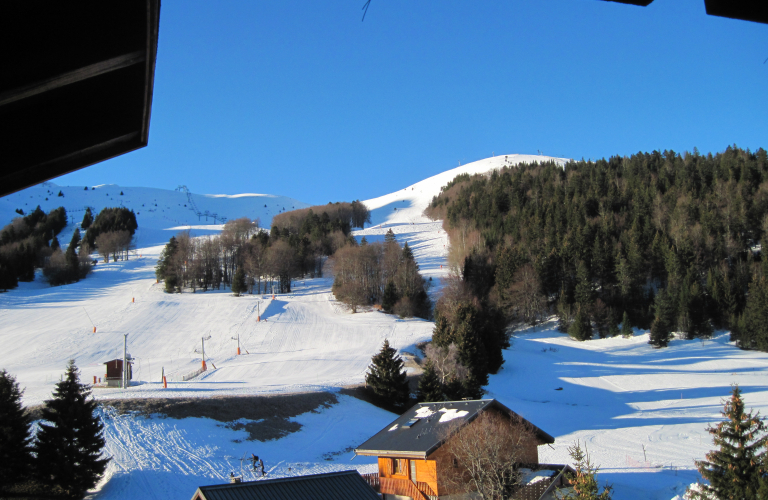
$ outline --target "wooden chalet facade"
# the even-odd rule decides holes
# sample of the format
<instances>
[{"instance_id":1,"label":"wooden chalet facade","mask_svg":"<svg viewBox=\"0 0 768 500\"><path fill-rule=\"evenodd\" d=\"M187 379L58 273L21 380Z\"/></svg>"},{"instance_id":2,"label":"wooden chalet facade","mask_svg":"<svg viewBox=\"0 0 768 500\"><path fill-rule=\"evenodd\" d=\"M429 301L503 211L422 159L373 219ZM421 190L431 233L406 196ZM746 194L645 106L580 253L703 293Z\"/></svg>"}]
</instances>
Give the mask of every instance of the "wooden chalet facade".
<instances>
[{"instance_id":1,"label":"wooden chalet facade","mask_svg":"<svg viewBox=\"0 0 768 500\"><path fill-rule=\"evenodd\" d=\"M522 444L521 457L518 470L522 474L523 482L515 494L515 498L522 500L554 499L554 488L566 486L564 474L573 470L566 466L539 464L537 446L554 443L554 438L494 399L417 404L356 449L355 455L378 456L378 473L362 475L381 494L384 500L430 500L472 498L472 494L452 491L444 476L447 463L453 460L444 446L466 427L471 425L483 412L493 412L511 420L513 430L522 425L521 431L527 436Z\"/></svg>"}]
</instances>

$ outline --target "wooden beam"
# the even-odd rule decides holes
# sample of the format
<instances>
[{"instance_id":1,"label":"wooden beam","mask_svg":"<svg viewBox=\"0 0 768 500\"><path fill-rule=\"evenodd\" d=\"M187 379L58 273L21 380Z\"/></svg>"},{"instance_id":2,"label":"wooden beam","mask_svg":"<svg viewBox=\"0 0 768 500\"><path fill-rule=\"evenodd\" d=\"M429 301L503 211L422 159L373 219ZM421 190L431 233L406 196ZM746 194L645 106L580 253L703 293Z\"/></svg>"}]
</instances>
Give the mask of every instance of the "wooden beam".
<instances>
[{"instance_id":1,"label":"wooden beam","mask_svg":"<svg viewBox=\"0 0 768 500\"><path fill-rule=\"evenodd\" d=\"M91 78L116 70L144 62L146 58L146 50L139 50L90 65L60 75L18 88L0 94L0 106L2 106L65 86Z\"/></svg>"}]
</instances>

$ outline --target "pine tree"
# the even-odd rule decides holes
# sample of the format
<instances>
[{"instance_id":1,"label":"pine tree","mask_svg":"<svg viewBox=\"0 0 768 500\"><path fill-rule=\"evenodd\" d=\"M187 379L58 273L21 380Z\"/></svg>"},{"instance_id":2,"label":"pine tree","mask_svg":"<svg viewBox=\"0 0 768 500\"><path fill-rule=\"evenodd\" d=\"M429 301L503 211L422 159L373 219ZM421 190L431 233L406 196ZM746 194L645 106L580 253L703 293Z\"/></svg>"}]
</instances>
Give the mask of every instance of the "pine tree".
<instances>
[{"instance_id":1,"label":"pine tree","mask_svg":"<svg viewBox=\"0 0 768 500\"><path fill-rule=\"evenodd\" d=\"M431 360L427 359L421 378L420 378L417 390L417 400L420 402L436 402L444 400L444 390Z\"/></svg>"},{"instance_id":2,"label":"pine tree","mask_svg":"<svg viewBox=\"0 0 768 500\"><path fill-rule=\"evenodd\" d=\"M46 423L41 423L34 447L37 473L42 482L61 491L70 498L83 498L87 490L94 486L104 471L109 460L102 457L102 450L105 444L103 433L103 426L98 416L94 415L97 404L93 398L89 398L91 393L87 385L80 383L78 370L73 360L70 360L63 380L57 384L52 399L45 402L42 412L42 420Z\"/></svg>"},{"instance_id":3,"label":"pine tree","mask_svg":"<svg viewBox=\"0 0 768 500\"><path fill-rule=\"evenodd\" d=\"M575 298L576 302L582 306L588 306L592 304L594 300L594 293L593 284L589 276L588 270L585 263L582 261L578 264L576 279Z\"/></svg>"},{"instance_id":4,"label":"pine tree","mask_svg":"<svg viewBox=\"0 0 768 500\"><path fill-rule=\"evenodd\" d=\"M765 425L759 417L759 413L745 412L744 403L739 386L733 385L731 399L724 401L723 416L724 420L713 427L709 426L707 430L713 437L714 443L718 449L708 452L705 460L694 462L702 476L710 484L699 484L699 491L690 491L691 498L704 499L714 497L720 499L755 499L763 474L763 463L766 458L764 448L768 442L768 438L765 434Z\"/></svg>"},{"instance_id":5,"label":"pine tree","mask_svg":"<svg viewBox=\"0 0 768 500\"><path fill-rule=\"evenodd\" d=\"M78 228L75 228L75 230L69 244L69 246L75 248L80 244L81 238L80 232Z\"/></svg>"},{"instance_id":6,"label":"pine tree","mask_svg":"<svg viewBox=\"0 0 768 500\"><path fill-rule=\"evenodd\" d=\"M670 294L666 289L662 289L656 296L654 305L655 311L655 318L651 326L649 338L649 343L655 347L666 347L672 337L672 328L670 318L673 307L670 303Z\"/></svg>"},{"instance_id":7,"label":"pine tree","mask_svg":"<svg viewBox=\"0 0 768 500\"><path fill-rule=\"evenodd\" d=\"M56 252L55 251L60 248L60 244L58 238L54 235L51 241L50 247L52 251Z\"/></svg>"},{"instance_id":8,"label":"pine tree","mask_svg":"<svg viewBox=\"0 0 768 500\"><path fill-rule=\"evenodd\" d=\"M231 289L235 296L239 297L241 293L245 292L247 289L245 281L245 275L242 266L240 266L235 273L233 279L231 286Z\"/></svg>"},{"instance_id":9,"label":"pine tree","mask_svg":"<svg viewBox=\"0 0 768 500\"><path fill-rule=\"evenodd\" d=\"M83 219L81 223L81 227L86 230L89 228L93 221L93 216L91 211L90 208L86 208L86 210Z\"/></svg>"},{"instance_id":10,"label":"pine tree","mask_svg":"<svg viewBox=\"0 0 768 500\"><path fill-rule=\"evenodd\" d=\"M621 335L625 338L631 338L633 335L633 331L627 311L624 311L622 319Z\"/></svg>"},{"instance_id":11,"label":"pine tree","mask_svg":"<svg viewBox=\"0 0 768 500\"><path fill-rule=\"evenodd\" d=\"M587 313L586 306L582 305L578 305L576 314L573 322L568 329L568 334L575 339L581 341L592 339L593 334L589 314Z\"/></svg>"},{"instance_id":12,"label":"pine tree","mask_svg":"<svg viewBox=\"0 0 768 500\"><path fill-rule=\"evenodd\" d=\"M383 400L401 407L407 403L409 398L409 389L406 372L403 368L403 360L397 353L396 349L390 347L388 340L385 340L380 352L372 357L372 363L365 378L367 386L371 387L374 393Z\"/></svg>"},{"instance_id":13,"label":"pine tree","mask_svg":"<svg viewBox=\"0 0 768 500\"><path fill-rule=\"evenodd\" d=\"M17 483L27 475L32 459L31 451L30 422L21 403L21 399L23 392L13 376L4 369L0 371L0 493L6 487L12 484Z\"/></svg>"},{"instance_id":14,"label":"pine tree","mask_svg":"<svg viewBox=\"0 0 768 500\"><path fill-rule=\"evenodd\" d=\"M160 255L155 269L156 277L158 281L163 279L168 280L171 273L171 260L178 248L178 243L175 236L170 238L169 243L164 248Z\"/></svg>"},{"instance_id":15,"label":"pine tree","mask_svg":"<svg viewBox=\"0 0 768 500\"><path fill-rule=\"evenodd\" d=\"M368 242L365 236L361 237L360 246L367 246Z\"/></svg>"},{"instance_id":16,"label":"pine tree","mask_svg":"<svg viewBox=\"0 0 768 500\"><path fill-rule=\"evenodd\" d=\"M556 495L559 500L610 500L612 488L610 485L605 486L601 493L596 477L599 467L594 466L590 458L585 445L583 451L578 441L574 445L568 448L569 453L575 464L575 474L570 474L568 478L572 490L564 493L558 490Z\"/></svg>"},{"instance_id":17,"label":"pine tree","mask_svg":"<svg viewBox=\"0 0 768 500\"><path fill-rule=\"evenodd\" d=\"M396 287L393 281L389 281L386 286L384 292L382 299L382 309L387 312L391 312L393 308L399 299Z\"/></svg>"},{"instance_id":18,"label":"pine tree","mask_svg":"<svg viewBox=\"0 0 768 500\"><path fill-rule=\"evenodd\" d=\"M745 308L742 316L743 326L739 330L739 346L746 349L758 349L764 351L768 351L768 278L763 276L755 279L750 283L748 296Z\"/></svg>"},{"instance_id":19,"label":"pine tree","mask_svg":"<svg viewBox=\"0 0 768 500\"><path fill-rule=\"evenodd\" d=\"M385 239L384 240L385 244L396 243L397 243L396 238L391 228L390 228L385 235Z\"/></svg>"}]
</instances>

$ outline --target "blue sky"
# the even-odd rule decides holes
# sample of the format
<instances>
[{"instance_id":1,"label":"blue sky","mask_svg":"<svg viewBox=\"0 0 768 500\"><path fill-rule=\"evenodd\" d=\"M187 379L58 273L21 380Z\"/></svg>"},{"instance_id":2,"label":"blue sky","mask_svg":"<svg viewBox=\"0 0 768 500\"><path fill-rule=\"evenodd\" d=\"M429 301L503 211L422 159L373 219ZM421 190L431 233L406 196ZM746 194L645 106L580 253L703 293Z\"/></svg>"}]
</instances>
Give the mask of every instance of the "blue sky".
<instances>
[{"instance_id":1,"label":"blue sky","mask_svg":"<svg viewBox=\"0 0 768 500\"><path fill-rule=\"evenodd\" d=\"M363 0L311 1L225 1L163 0L149 147L53 180L64 185L112 183L173 189L183 183L196 193L264 193L285 195L310 203L370 198L383 195L455 166L496 154L535 153L576 158L593 158L658 149L720 151L731 143L746 148L768 147L768 25L706 16L703 0L657 0L645 8L593 0L454 1L450 0L372 0L365 21L361 23Z\"/></svg>"}]
</instances>

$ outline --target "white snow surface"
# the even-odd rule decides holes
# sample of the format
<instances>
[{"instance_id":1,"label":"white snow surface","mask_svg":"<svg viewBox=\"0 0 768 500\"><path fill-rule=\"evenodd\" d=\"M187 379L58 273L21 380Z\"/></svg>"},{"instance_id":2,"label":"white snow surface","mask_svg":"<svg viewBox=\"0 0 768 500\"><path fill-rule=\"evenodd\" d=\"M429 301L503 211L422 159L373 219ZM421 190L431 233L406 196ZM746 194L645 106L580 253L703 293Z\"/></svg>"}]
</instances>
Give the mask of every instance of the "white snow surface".
<instances>
[{"instance_id":1,"label":"white snow surface","mask_svg":"<svg viewBox=\"0 0 768 500\"><path fill-rule=\"evenodd\" d=\"M87 190L48 183L0 199L0 223L10 222L16 207L28 212L38 204L47 211L63 204L78 223L85 207L126 206L135 210L139 223L137 255L126 261L98 265L92 275L79 283L51 288L39 278L0 295L0 366L15 375L24 389L24 404L38 404L49 397L69 358L75 358L85 382L104 375L104 362L122 355L123 334L128 334L129 351L136 359L131 389L94 389L95 398L197 397L331 390L362 381L371 358L386 337L395 348L415 353L415 343L431 338L433 323L419 319L403 320L377 312L349 313L330 294L331 277L297 282L291 295L234 297L227 291L166 295L154 278L154 265L164 243L181 228L191 227L195 235L219 232L222 226L200 220L184 204L188 199L183 192L107 185ZM720 419L721 400L729 395L731 384L740 384L748 407L768 413L768 354L738 350L728 339L728 332L717 332L711 341L673 341L667 349L651 349L646 332L636 331L635 337L575 342L549 325L518 333L499 373L490 377L488 393L557 439L554 445L539 447L541 463L569 463L567 448L580 440L600 468L599 480L613 484L615 500L642 498L665 500L681 497L687 486L699 479L692 463L713 447L706 427ZM175 419L104 413L108 455L112 457L106 477L91 497L101 499L132 497L189 499L199 485L224 483L231 470L239 474L242 455L253 453L263 458L271 477L356 468L364 472L375 471L375 459L359 457L350 463L352 449L395 420L395 415L340 394L338 405L294 418L303 428L274 442L246 441L247 434L204 418ZM445 273L446 237L439 222L430 221L421 214L441 186L460 173L483 173L513 161L543 161L548 157L511 155L491 158L457 168L391 194L364 202L372 209L374 226L354 232L373 242L391 228L401 242L408 241L425 276L433 278L433 295ZM278 210L307 206L289 198L268 195L194 196L199 209L228 217L259 217L265 228ZM200 368L200 338L210 336L205 345L210 371L184 383L181 377ZM168 389L161 388L160 374L163 367L170 380ZM59 239L65 245L76 224L70 224ZM234 354L239 333L243 356ZM95 335L88 315L98 328ZM256 322L258 311L266 321Z\"/></svg>"}]
</instances>

